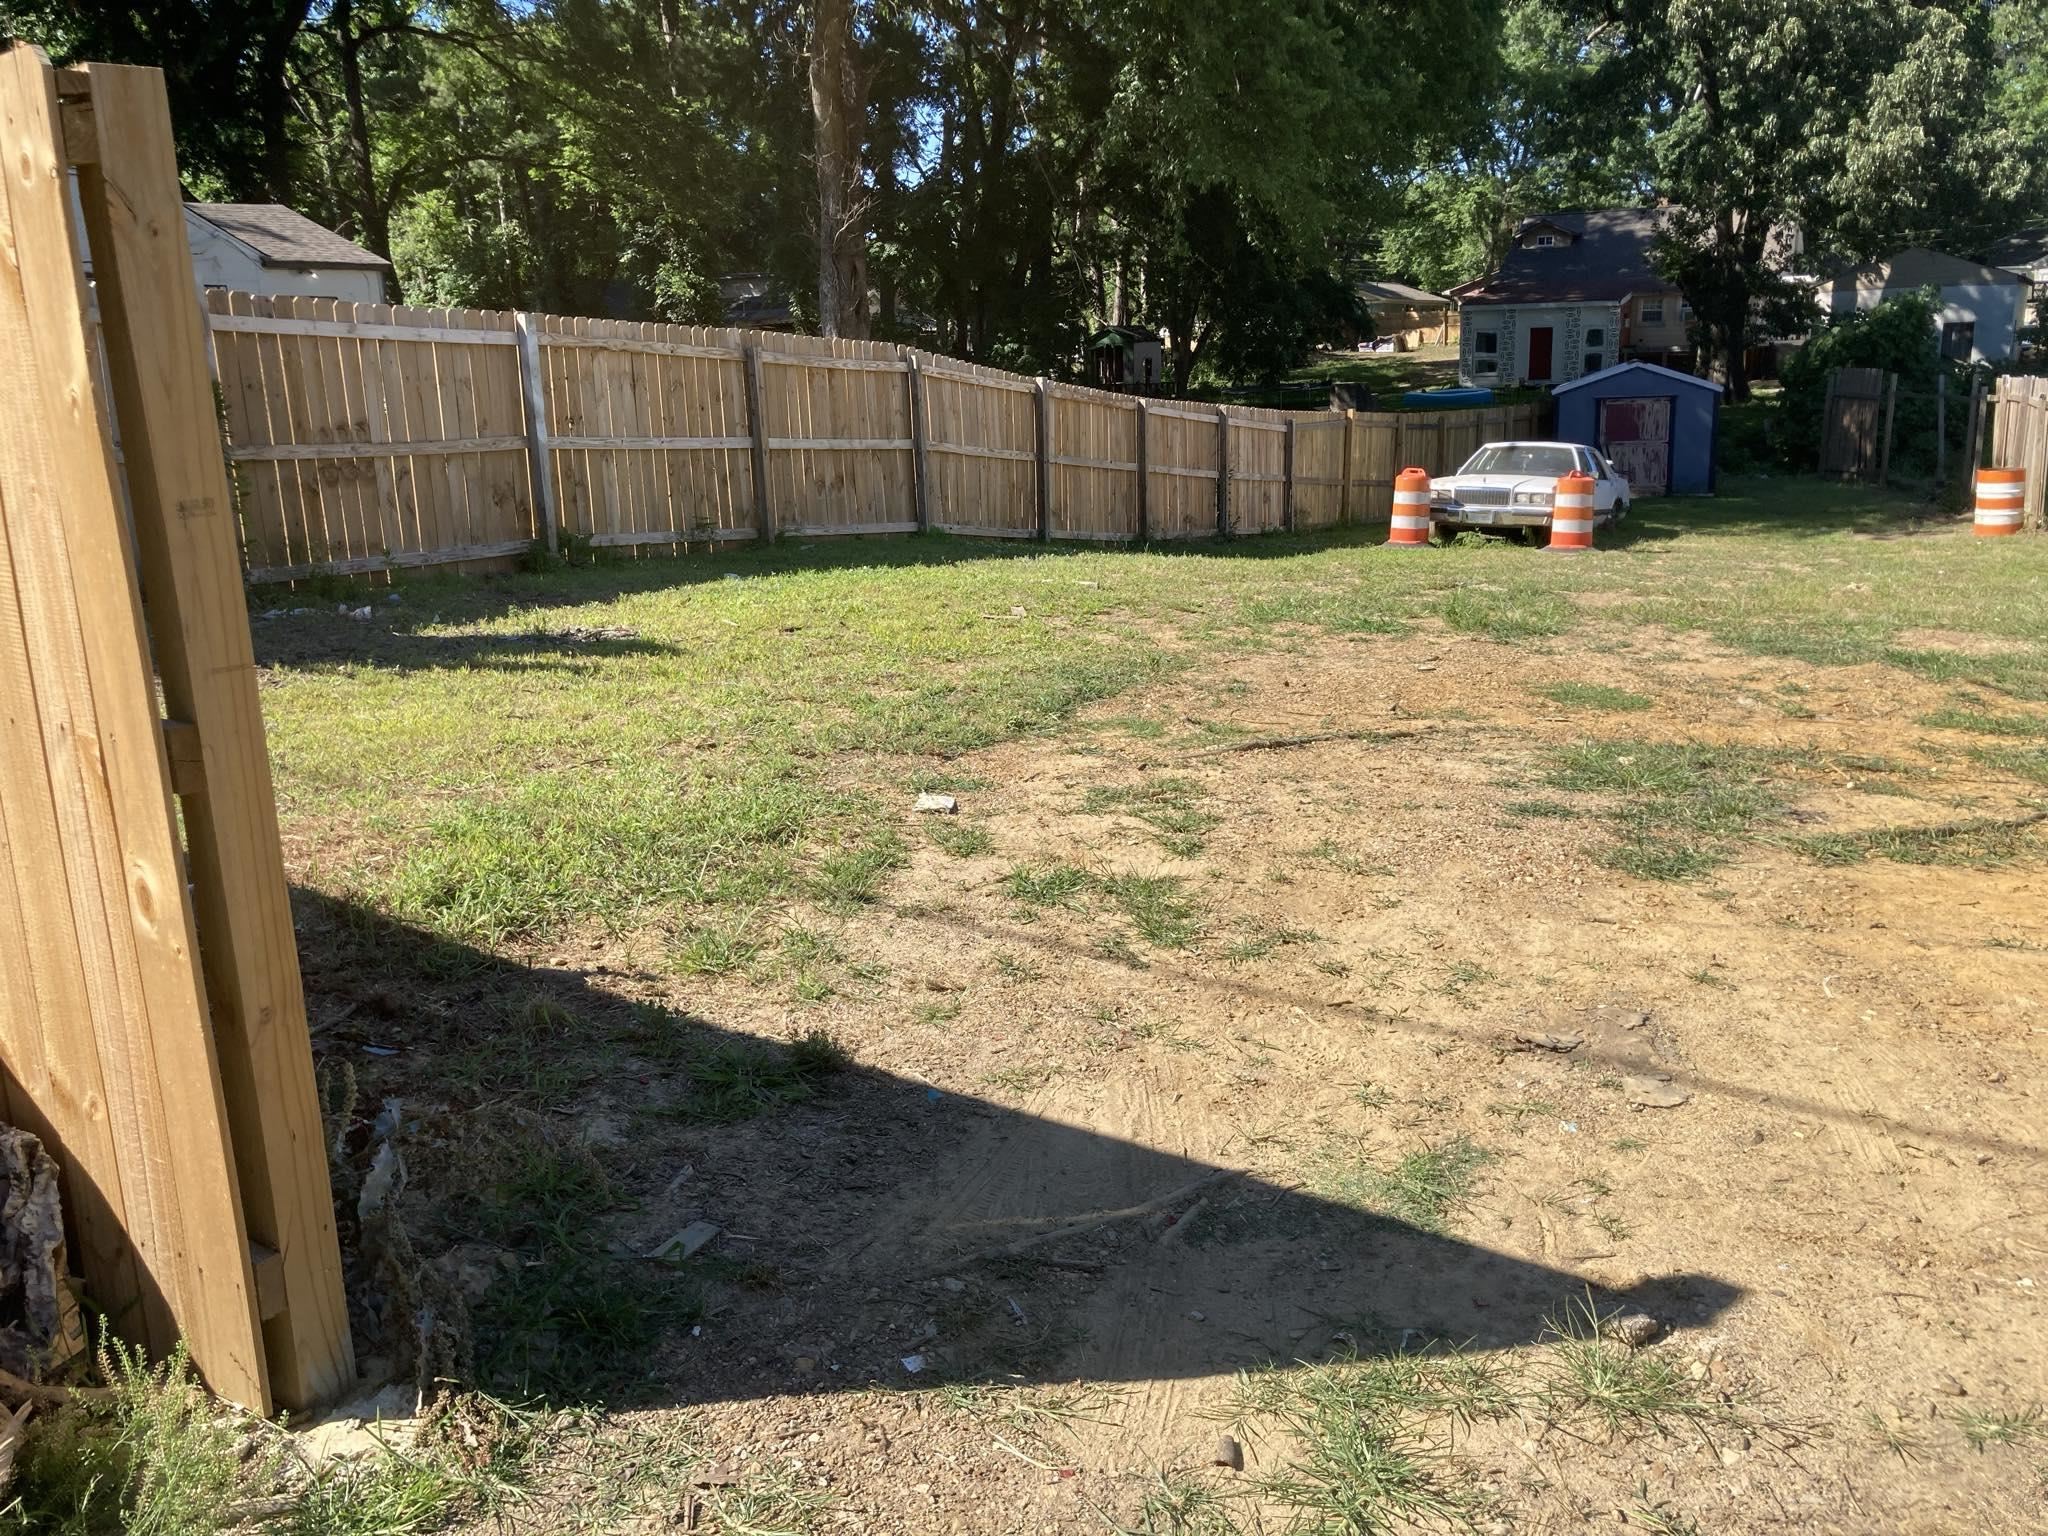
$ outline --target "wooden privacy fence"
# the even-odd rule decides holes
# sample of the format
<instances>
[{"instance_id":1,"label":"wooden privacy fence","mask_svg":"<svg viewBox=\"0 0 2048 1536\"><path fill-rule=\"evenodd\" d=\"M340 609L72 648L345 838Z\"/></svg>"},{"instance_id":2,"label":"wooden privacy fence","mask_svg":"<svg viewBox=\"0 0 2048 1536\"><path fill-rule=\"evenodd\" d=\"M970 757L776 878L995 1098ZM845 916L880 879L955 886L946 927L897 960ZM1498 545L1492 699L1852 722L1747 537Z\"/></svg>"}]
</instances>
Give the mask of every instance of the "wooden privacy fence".
<instances>
[{"instance_id":1,"label":"wooden privacy fence","mask_svg":"<svg viewBox=\"0 0 2048 1536\"><path fill-rule=\"evenodd\" d=\"M1821 473L1880 483L1888 476L1893 415L1896 407L1897 376L1876 368L1839 368L1829 375L1824 405Z\"/></svg>"},{"instance_id":2,"label":"wooden privacy fence","mask_svg":"<svg viewBox=\"0 0 2048 1536\"><path fill-rule=\"evenodd\" d=\"M2022 525L2029 530L2041 530L2048 517L2048 453L2048 378L2008 376L1997 379L1990 463L1996 466L2024 469L2026 478Z\"/></svg>"},{"instance_id":3,"label":"wooden privacy fence","mask_svg":"<svg viewBox=\"0 0 2048 1536\"><path fill-rule=\"evenodd\" d=\"M215 1390L260 1411L330 1399L355 1377L319 1109L257 690L230 488L223 468L162 78L158 71L94 65L55 73L35 49L19 45L0 58L0 500L0 1114L41 1137L62 1169L68 1245L88 1297L115 1330L161 1354L183 1340ZM94 375L67 167L76 166L105 340L104 378ZM120 414L131 513L121 509L106 394Z\"/></svg>"},{"instance_id":4,"label":"wooden privacy fence","mask_svg":"<svg viewBox=\"0 0 2048 1536\"><path fill-rule=\"evenodd\" d=\"M1546 404L1428 413L1292 413L1187 402L1155 402L1017 375L890 344L522 313L434 310L210 292L207 307L252 581L507 556L567 538L600 546L674 546L767 536L945 531L974 536L1123 541L1320 528L1387 517L1394 473L1409 462L1444 473L1487 439L1540 432Z\"/></svg>"}]
</instances>

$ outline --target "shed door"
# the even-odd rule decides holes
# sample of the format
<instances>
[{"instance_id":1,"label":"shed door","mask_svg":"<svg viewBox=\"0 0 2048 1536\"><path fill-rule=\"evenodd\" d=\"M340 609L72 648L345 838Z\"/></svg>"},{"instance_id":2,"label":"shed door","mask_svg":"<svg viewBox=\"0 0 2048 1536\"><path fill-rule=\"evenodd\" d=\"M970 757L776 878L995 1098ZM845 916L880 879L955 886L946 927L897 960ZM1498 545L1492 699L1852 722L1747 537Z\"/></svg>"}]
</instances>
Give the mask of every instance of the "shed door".
<instances>
[{"instance_id":1,"label":"shed door","mask_svg":"<svg viewBox=\"0 0 2048 1536\"><path fill-rule=\"evenodd\" d=\"M1599 444L1619 473L1630 481L1631 495L1662 495L1670 492L1671 446L1673 401L1671 397L1605 399L1599 402Z\"/></svg>"}]
</instances>

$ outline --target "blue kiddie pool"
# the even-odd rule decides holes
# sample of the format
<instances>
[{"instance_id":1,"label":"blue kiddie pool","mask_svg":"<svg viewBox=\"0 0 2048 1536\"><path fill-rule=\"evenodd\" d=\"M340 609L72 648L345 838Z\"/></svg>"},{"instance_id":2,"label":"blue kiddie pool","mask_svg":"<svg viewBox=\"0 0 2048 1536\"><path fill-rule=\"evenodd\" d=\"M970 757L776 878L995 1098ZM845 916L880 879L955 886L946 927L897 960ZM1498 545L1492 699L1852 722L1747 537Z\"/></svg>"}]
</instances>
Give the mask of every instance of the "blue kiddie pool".
<instances>
[{"instance_id":1,"label":"blue kiddie pool","mask_svg":"<svg viewBox=\"0 0 2048 1536\"><path fill-rule=\"evenodd\" d=\"M1449 387L1429 390L1409 391L1402 396L1404 404L1414 407L1460 408L1490 405L1494 402L1494 392L1491 388L1473 387Z\"/></svg>"}]
</instances>

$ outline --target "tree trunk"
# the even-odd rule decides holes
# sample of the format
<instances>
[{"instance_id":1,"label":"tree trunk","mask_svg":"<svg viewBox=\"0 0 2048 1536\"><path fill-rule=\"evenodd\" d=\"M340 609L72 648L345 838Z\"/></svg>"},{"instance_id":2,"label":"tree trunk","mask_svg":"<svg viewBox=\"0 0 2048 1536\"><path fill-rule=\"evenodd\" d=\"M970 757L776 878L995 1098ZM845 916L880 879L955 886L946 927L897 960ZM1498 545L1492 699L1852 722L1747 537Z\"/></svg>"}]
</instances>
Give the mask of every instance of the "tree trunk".
<instances>
[{"instance_id":1,"label":"tree trunk","mask_svg":"<svg viewBox=\"0 0 2048 1536\"><path fill-rule=\"evenodd\" d=\"M818 195L818 291L820 326L823 335L860 338L869 336L870 320L866 256L866 200L862 187L861 152L865 121L865 100L853 23L853 0L814 0L808 76L815 123L815 161Z\"/></svg>"},{"instance_id":2,"label":"tree trunk","mask_svg":"<svg viewBox=\"0 0 2048 1536\"><path fill-rule=\"evenodd\" d=\"M378 192L360 54L366 40L354 30L353 0L337 0L331 14L344 99L346 122L346 145L352 182L356 233L362 244L388 260L390 256L390 209ZM394 273L392 303L403 301L396 290Z\"/></svg>"},{"instance_id":3,"label":"tree trunk","mask_svg":"<svg viewBox=\"0 0 2048 1536\"><path fill-rule=\"evenodd\" d=\"M275 202L292 202L294 177L289 125L291 107L287 71L292 48L307 19L311 0L284 0L268 18L258 45L254 86L263 141L261 161L262 195Z\"/></svg>"}]
</instances>

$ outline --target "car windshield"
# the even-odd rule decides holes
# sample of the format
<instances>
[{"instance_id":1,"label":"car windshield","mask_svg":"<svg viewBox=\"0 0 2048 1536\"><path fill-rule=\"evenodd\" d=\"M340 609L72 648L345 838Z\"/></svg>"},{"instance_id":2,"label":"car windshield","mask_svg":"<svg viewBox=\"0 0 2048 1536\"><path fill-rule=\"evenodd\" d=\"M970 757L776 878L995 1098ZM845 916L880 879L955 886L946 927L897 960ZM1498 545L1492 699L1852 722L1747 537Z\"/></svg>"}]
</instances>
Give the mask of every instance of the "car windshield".
<instances>
[{"instance_id":1,"label":"car windshield","mask_svg":"<svg viewBox=\"0 0 2048 1536\"><path fill-rule=\"evenodd\" d=\"M1580 468L1572 448L1558 445L1510 444L1489 444L1479 449L1457 472L1461 475L1522 475L1560 477Z\"/></svg>"}]
</instances>

